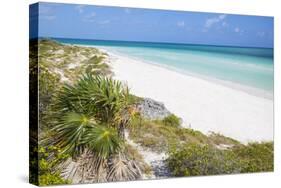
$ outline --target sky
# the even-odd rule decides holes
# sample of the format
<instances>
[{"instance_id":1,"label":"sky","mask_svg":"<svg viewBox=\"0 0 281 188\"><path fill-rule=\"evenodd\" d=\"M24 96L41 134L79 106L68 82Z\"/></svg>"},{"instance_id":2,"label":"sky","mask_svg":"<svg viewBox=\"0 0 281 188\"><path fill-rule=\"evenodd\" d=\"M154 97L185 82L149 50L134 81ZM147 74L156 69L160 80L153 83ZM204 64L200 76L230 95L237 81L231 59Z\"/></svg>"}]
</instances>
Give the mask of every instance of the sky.
<instances>
[{"instance_id":1,"label":"sky","mask_svg":"<svg viewBox=\"0 0 281 188\"><path fill-rule=\"evenodd\" d=\"M101 6L70 4L48 3L39 3L39 6L32 6L30 13L30 37L66 38L81 39L106 40L131 41L154 42L197 44L232 46L255 47L264 47L273 48L273 17L253 16L227 14L219 13L210 13L148 9ZM37 33L36 28L37 22L39 28Z\"/></svg>"}]
</instances>

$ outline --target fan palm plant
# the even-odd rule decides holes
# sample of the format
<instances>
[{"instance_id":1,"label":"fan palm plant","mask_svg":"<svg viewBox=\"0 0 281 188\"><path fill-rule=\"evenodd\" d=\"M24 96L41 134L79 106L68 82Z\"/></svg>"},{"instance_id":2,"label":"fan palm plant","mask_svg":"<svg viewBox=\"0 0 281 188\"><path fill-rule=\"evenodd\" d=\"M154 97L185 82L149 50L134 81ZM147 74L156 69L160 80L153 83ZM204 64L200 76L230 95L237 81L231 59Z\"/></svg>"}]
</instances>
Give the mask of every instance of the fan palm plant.
<instances>
[{"instance_id":1,"label":"fan palm plant","mask_svg":"<svg viewBox=\"0 0 281 188\"><path fill-rule=\"evenodd\" d=\"M130 118L134 113L134 109L130 103L130 98L129 89L120 82L111 78L89 75L85 75L79 79L77 83L73 85L65 85L57 96L54 108L56 112L54 115L54 126L52 130L55 134L51 143L61 148L64 153L70 154L75 161L79 162L74 171L80 174L80 181L84 182L88 181L127 180L140 178L142 176L136 163L129 162L126 157L122 157L122 161L120 156L124 156L122 149L124 140L124 133L125 129L129 124Z\"/></svg>"}]
</instances>

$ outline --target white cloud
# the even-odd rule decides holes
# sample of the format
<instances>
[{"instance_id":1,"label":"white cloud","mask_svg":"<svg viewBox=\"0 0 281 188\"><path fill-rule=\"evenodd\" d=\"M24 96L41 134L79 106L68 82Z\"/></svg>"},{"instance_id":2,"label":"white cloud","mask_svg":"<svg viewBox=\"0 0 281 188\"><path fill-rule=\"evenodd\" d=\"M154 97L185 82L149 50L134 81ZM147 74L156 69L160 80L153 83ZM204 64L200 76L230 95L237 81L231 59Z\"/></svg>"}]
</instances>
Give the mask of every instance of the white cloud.
<instances>
[{"instance_id":1,"label":"white cloud","mask_svg":"<svg viewBox=\"0 0 281 188\"><path fill-rule=\"evenodd\" d=\"M185 22L183 21L178 21L177 24L177 26L182 27L184 27L185 26Z\"/></svg>"},{"instance_id":2,"label":"white cloud","mask_svg":"<svg viewBox=\"0 0 281 188\"><path fill-rule=\"evenodd\" d=\"M84 7L87 5L79 5L75 7L75 8L80 14L84 12Z\"/></svg>"},{"instance_id":3,"label":"white cloud","mask_svg":"<svg viewBox=\"0 0 281 188\"><path fill-rule=\"evenodd\" d=\"M224 14L211 18L207 19L205 23L205 27L207 28L211 28L214 24L217 24L223 21L226 17L226 15Z\"/></svg>"},{"instance_id":4,"label":"white cloud","mask_svg":"<svg viewBox=\"0 0 281 188\"><path fill-rule=\"evenodd\" d=\"M84 17L83 21L90 22L96 21L95 20L95 18L96 14L97 13L93 12L92 13Z\"/></svg>"},{"instance_id":5,"label":"white cloud","mask_svg":"<svg viewBox=\"0 0 281 188\"><path fill-rule=\"evenodd\" d=\"M235 27L234 31L237 33L239 33L240 32L240 28L239 27Z\"/></svg>"}]
</instances>

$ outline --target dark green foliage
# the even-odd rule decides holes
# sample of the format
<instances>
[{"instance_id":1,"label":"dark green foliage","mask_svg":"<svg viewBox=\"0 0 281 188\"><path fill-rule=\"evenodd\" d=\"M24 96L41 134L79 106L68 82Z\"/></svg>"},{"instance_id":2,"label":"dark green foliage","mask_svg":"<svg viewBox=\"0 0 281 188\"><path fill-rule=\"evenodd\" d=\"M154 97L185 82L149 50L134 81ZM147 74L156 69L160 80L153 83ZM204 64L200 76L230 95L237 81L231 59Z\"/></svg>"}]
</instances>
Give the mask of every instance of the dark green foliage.
<instances>
[{"instance_id":1,"label":"dark green foliage","mask_svg":"<svg viewBox=\"0 0 281 188\"><path fill-rule=\"evenodd\" d=\"M70 184L70 182L65 180L61 178L59 173L45 173L47 174L40 175L39 178L39 184L40 186L57 185Z\"/></svg>"},{"instance_id":2,"label":"dark green foliage","mask_svg":"<svg viewBox=\"0 0 281 188\"><path fill-rule=\"evenodd\" d=\"M172 114L166 117L162 120L164 124L168 126L172 126L176 127L180 126L181 121L180 118L179 119L176 115Z\"/></svg>"},{"instance_id":3,"label":"dark green foliage","mask_svg":"<svg viewBox=\"0 0 281 188\"><path fill-rule=\"evenodd\" d=\"M63 112L74 112L83 114L87 114L89 116L95 116L95 120L101 122L114 123L115 119L121 112L124 109L128 106L130 97L128 88L122 85L121 82L115 80L111 78L96 76L88 75L84 75L76 84L72 85L66 84L61 91L58 96L56 105L57 109Z\"/></svg>"},{"instance_id":4,"label":"dark green foliage","mask_svg":"<svg viewBox=\"0 0 281 188\"><path fill-rule=\"evenodd\" d=\"M273 143L253 143L246 146L244 145L239 145L231 149L221 150L209 145L187 144L183 145L181 148L174 148L169 151L169 157L167 160L170 169L175 176L188 176L205 175L228 174L235 173L258 172L273 171Z\"/></svg>"},{"instance_id":5,"label":"dark green foliage","mask_svg":"<svg viewBox=\"0 0 281 188\"><path fill-rule=\"evenodd\" d=\"M98 156L105 159L109 157L111 155L115 153L120 150L122 142L122 141L118 136L116 129L108 127L98 126L95 127L87 129L86 133L83 136L83 143L85 143L89 149L90 149L97 152Z\"/></svg>"},{"instance_id":6,"label":"dark green foliage","mask_svg":"<svg viewBox=\"0 0 281 188\"><path fill-rule=\"evenodd\" d=\"M70 156L63 154L60 153L60 149L56 147L50 146L50 147L43 148L45 147L39 147L38 153L39 161L39 184L40 186L53 185L64 184L68 184L71 182L68 180L66 180L61 177L59 169L57 169L57 165L58 165L63 161L65 160Z\"/></svg>"},{"instance_id":7,"label":"dark green foliage","mask_svg":"<svg viewBox=\"0 0 281 188\"><path fill-rule=\"evenodd\" d=\"M197 144L186 144L179 150L176 149L169 152L168 165L172 172L176 176L188 176L207 175L224 174L237 173L240 171L238 163L236 160L235 155L231 152L216 149L216 148L206 145L201 146Z\"/></svg>"},{"instance_id":8,"label":"dark green foliage","mask_svg":"<svg viewBox=\"0 0 281 188\"><path fill-rule=\"evenodd\" d=\"M95 123L94 121L85 115L72 112L70 112L62 115L59 119L58 124L52 129L55 133L54 137L54 141L52 144L56 145L62 148L63 148L63 152L67 153L74 154L76 148L80 146L82 141L83 136L84 136L87 129L94 127Z\"/></svg>"},{"instance_id":9,"label":"dark green foliage","mask_svg":"<svg viewBox=\"0 0 281 188\"><path fill-rule=\"evenodd\" d=\"M251 143L246 146L238 146L233 148L232 150L237 156L241 161L242 165L242 168L241 172L245 173L250 172L262 172L273 171L274 169L273 164L274 166L274 152L273 143L271 142L266 142L264 143Z\"/></svg>"}]
</instances>

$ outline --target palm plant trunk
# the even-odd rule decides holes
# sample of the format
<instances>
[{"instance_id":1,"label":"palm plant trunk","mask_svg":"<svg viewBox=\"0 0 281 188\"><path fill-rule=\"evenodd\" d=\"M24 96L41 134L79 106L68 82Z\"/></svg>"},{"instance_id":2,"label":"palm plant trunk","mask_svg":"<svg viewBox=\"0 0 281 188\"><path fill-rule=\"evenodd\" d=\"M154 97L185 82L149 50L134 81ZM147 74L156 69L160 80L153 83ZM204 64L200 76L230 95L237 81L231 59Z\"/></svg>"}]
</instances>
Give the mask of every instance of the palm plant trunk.
<instances>
[{"instance_id":1,"label":"palm plant trunk","mask_svg":"<svg viewBox=\"0 0 281 188\"><path fill-rule=\"evenodd\" d=\"M126 121L121 121L120 125L118 127L118 133L119 139L120 137L123 141L125 138L125 132L126 124L128 123L125 123L129 120L124 120Z\"/></svg>"}]
</instances>

